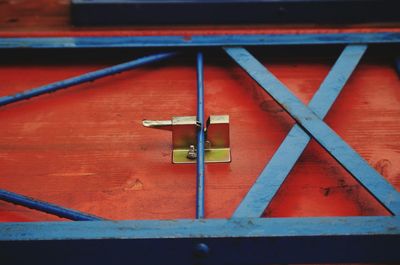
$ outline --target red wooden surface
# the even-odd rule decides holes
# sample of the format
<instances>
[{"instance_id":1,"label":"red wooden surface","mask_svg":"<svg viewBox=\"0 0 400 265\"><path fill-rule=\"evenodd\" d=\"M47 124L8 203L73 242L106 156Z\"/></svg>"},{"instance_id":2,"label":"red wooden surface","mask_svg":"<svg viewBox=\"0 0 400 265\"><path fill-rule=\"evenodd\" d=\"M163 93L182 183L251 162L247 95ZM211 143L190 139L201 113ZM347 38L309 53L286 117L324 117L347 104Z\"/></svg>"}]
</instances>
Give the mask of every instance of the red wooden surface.
<instances>
[{"instance_id":1,"label":"red wooden surface","mask_svg":"<svg viewBox=\"0 0 400 265\"><path fill-rule=\"evenodd\" d=\"M142 119L168 119L174 116L196 114L196 78L194 54L188 53L172 60L141 68L90 83L0 108L0 188L5 189L112 219L152 219L195 218L195 165L171 165L171 136L168 132L143 128L141 124ZM231 124L232 164L207 164L206 169L206 217L211 218L230 217L256 178L293 125L291 118L220 50L205 52L205 97L207 114L230 114ZM357 69L325 120L379 172L400 190L400 80L393 67L393 59L384 47L376 54L368 54ZM265 211L265 217L288 216L387 215L386 211L364 190L316 143L312 141L270 207ZM0 36L134 35L244 33L400 31L398 25L355 25L341 28L310 25L276 27L268 26L170 27L74 28L68 25L68 1L41 1L0 1ZM0 96L16 92L128 60L140 55L135 51L102 51L1 52L0 71ZM292 47L286 49L262 49L252 50L262 62L296 94L305 102L309 101L339 54L340 48L323 50ZM0 221L23 221L60 220L54 217L0 201Z\"/></svg>"}]
</instances>

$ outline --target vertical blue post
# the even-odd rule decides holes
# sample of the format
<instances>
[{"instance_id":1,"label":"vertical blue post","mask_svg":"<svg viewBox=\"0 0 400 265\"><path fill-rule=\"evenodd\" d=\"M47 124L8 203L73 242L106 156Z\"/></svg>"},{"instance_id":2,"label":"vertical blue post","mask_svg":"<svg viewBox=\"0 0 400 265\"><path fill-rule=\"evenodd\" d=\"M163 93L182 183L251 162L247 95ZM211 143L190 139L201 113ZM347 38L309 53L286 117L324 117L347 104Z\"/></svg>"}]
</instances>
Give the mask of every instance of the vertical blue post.
<instances>
[{"instance_id":1,"label":"vertical blue post","mask_svg":"<svg viewBox=\"0 0 400 265\"><path fill-rule=\"evenodd\" d=\"M203 65L203 56L202 52L198 52L197 57L197 120L200 126L197 132L197 191L196 200L197 198L196 207L196 218L200 219L204 217L204 180L205 176L204 157L205 137L204 132L204 88Z\"/></svg>"}]
</instances>

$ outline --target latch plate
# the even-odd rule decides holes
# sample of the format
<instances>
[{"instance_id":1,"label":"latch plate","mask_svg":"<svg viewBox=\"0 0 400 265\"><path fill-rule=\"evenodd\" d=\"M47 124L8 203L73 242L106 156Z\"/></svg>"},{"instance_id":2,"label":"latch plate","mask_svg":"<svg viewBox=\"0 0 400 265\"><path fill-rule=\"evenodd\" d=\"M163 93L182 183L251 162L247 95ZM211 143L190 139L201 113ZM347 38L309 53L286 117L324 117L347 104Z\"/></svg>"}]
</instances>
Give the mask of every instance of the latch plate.
<instances>
[{"instance_id":1,"label":"latch plate","mask_svg":"<svg viewBox=\"0 0 400 265\"><path fill-rule=\"evenodd\" d=\"M197 130L202 129L195 116L180 116L178 117L173 117L172 120L166 121L158 121L144 120L142 124L146 127L168 130L172 131L172 162L178 164L196 163L196 159L188 155L191 147L196 147L197 143L197 137L196 139ZM205 149L205 163L226 163L231 161L230 143L229 134L229 115L211 115L207 121L205 129L206 140Z\"/></svg>"}]
</instances>

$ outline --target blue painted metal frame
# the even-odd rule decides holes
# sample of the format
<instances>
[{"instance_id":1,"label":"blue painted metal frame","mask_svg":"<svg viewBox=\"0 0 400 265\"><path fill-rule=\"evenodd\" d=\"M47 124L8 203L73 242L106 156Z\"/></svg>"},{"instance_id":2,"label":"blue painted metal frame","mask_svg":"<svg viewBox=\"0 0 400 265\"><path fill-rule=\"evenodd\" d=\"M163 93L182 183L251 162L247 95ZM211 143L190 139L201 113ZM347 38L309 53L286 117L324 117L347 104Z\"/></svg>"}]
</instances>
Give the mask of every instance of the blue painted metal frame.
<instances>
[{"instance_id":1,"label":"blue painted metal frame","mask_svg":"<svg viewBox=\"0 0 400 265\"><path fill-rule=\"evenodd\" d=\"M302 130L300 126L295 124L265 168L240 204L233 215L233 217L260 217L268 206L301 155L311 139L307 133ZM323 119L326 115L361 59L367 48L367 45L348 45L343 51L316 93L315 94L309 104L309 108L319 117Z\"/></svg>"},{"instance_id":2,"label":"blue painted metal frame","mask_svg":"<svg viewBox=\"0 0 400 265\"><path fill-rule=\"evenodd\" d=\"M240 35L194 36L189 39L181 36L136 37L26 38L0 38L0 48L101 48L124 47L190 47L195 46L218 47L225 46L225 51L247 71L298 123L289 134L299 140L293 143L294 148L287 157L290 161L274 181L272 187L266 187L267 196L257 197L261 191L249 191L253 195L245 200L231 220L211 219L159 221L123 221L0 223L0 257L8 264L45 264L57 260L58 264L80 264L95 263L99 264L122 263L132 259L137 264L161 264L166 262L176 264L239 264L357 262L400 262L400 253L397 248L400 242L400 194L375 171L332 130L321 120L326 114L364 53L368 43L400 43L400 33L351 33L345 34L263 35ZM270 200L308 142L310 137L314 138L334 157L395 216L387 217L294 218L259 218L260 214ZM301 45L305 44L357 44L346 47L308 107L303 104L277 79L245 49L231 46L252 45ZM198 79L198 119L204 118L203 56L200 52L197 57ZM199 184L196 209L198 218L204 217L204 195L204 164L200 161L197 168ZM274 172L278 172L274 162L286 148L288 137L259 179L262 187L269 168ZM204 152L204 145L199 144L197 152Z\"/></svg>"},{"instance_id":3,"label":"blue painted metal frame","mask_svg":"<svg viewBox=\"0 0 400 265\"><path fill-rule=\"evenodd\" d=\"M272 45L311 45L334 44L367 44L400 43L400 32L381 32L379 33L341 33L321 34L317 33L313 34L263 34L221 35L203 35L181 36L132 36L110 37L47 37L25 38L0 38L0 49L31 48L40 49L47 48L51 49L66 48L123 48L146 47L210 47L233 46L249 46Z\"/></svg>"},{"instance_id":4,"label":"blue painted metal frame","mask_svg":"<svg viewBox=\"0 0 400 265\"><path fill-rule=\"evenodd\" d=\"M396 217L341 217L339 218L250 218L158 221L128 221L61 222L27 223L8 223L0 224L0 256L4 264L69 264L121 264L132 263L136 265L153 265L166 264L186 265L190 264L219 265L223 264L238 265L316 263L383 262L392 263L400 261L398 247L400 243L400 219ZM210 252L200 256L196 248L200 244L208 246Z\"/></svg>"}]
</instances>

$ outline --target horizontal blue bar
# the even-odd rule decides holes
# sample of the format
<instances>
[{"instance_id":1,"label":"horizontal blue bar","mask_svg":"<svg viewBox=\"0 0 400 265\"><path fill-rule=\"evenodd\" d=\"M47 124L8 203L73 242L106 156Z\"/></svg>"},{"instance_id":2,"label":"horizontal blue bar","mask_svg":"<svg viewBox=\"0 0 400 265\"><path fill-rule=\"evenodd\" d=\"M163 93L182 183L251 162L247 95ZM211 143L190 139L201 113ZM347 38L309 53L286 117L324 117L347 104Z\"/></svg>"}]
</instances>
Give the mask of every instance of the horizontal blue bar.
<instances>
[{"instance_id":1,"label":"horizontal blue bar","mask_svg":"<svg viewBox=\"0 0 400 265\"><path fill-rule=\"evenodd\" d=\"M215 265L226 264L239 265L246 264L251 265L277 263L322 263L389 262L400 263L400 253L397 248L400 244L400 219L396 217L347 217L343 218L249 218L220 219L153 221L127 221L16 223L0 223L0 255L4 264L46 264L55 260L60 264L123 264L130 260L138 265L169 264L183 265L192 264L202 264ZM210 252L198 252L198 245L206 247Z\"/></svg>"},{"instance_id":2,"label":"horizontal blue bar","mask_svg":"<svg viewBox=\"0 0 400 265\"><path fill-rule=\"evenodd\" d=\"M4 190L0 190L0 200L6 201L14 204L37 210L43 212L55 215L60 217L65 218L76 221L96 221L105 220L105 219L89 214L74 210L63 207L57 205L42 201L38 200L25 196Z\"/></svg>"},{"instance_id":3,"label":"horizontal blue bar","mask_svg":"<svg viewBox=\"0 0 400 265\"><path fill-rule=\"evenodd\" d=\"M246 46L269 45L303 45L326 44L339 44L400 43L400 32L382 32L380 33L341 33L319 34L281 34L231 35L227 34L221 35L206 35L180 36L141 36L107 37L46 37L24 38L0 38L0 48L103 48L119 48L142 47L183 47L206 46Z\"/></svg>"},{"instance_id":4,"label":"horizontal blue bar","mask_svg":"<svg viewBox=\"0 0 400 265\"><path fill-rule=\"evenodd\" d=\"M311 110L305 105L292 93L270 72L255 58L245 49L240 47L232 48L227 47L225 50L231 58L237 62L269 95L285 109L298 124L326 150L364 187L393 214L400 215L400 193L383 177L374 169L355 151L344 141L325 123Z\"/></svg>"},{"instance_id":5,"label":"horizontal blue bar","mask_svg":"<svg viewBox=\"0 0 400 265\"><path fill-rule=\"evenodd\" d=\"M0 241L52 240L59 239L75 240L86 239L101 239L107 237L113 238L149 239L176 238L222 238L226 237L237 238L251 238L267 236L275 237L290 236L297 237L310 236L373 235L400 235L400 218L391 216L375 216L365 217L359 216L357 217L317 217L287 218L244 218L222 219L187 219L165 220L140 220L118 221L86 222L20 222L0 223Z\"/></svg>"},{"instance_id":6,"label":"horizontal blue bar","mask_svg":"<svg viewBox=\"0 0 400 265\"><path fill-rule=\"evenodd\" d=\"M167 53L163 53L151 55L136 59L132 61L120 64L103 69L88 73L75 77L67 79L39 87L19 93L2 97L0 97L0 106L6 105L11 103L41 95L46 93L50 93L55 91L98 79L125 71L150 63L162 60L170 57L176 54L172 52Z\"/></svg>"},{"instance_id":7,"label":"horizontal blue bar","mask_svg":"<svg viewBox=\"0 0 400 265\"><path fill-rule=\"evenodd\" d=\"M300 126L295 124L282 143L249 191L234 213L232 217L260 217L268 206L301 155L309 142L310 138L307 133L302 130ZM315 94L309 104L310 109L323 119L326 115L356 67L368 47L365 45L348 45L343 51L316 93Z\"/></svg>"}]
</instances>

